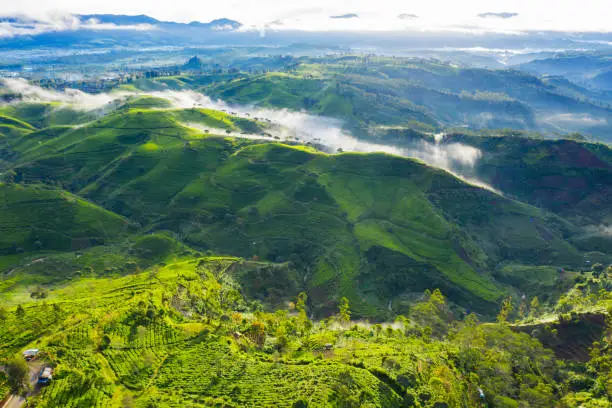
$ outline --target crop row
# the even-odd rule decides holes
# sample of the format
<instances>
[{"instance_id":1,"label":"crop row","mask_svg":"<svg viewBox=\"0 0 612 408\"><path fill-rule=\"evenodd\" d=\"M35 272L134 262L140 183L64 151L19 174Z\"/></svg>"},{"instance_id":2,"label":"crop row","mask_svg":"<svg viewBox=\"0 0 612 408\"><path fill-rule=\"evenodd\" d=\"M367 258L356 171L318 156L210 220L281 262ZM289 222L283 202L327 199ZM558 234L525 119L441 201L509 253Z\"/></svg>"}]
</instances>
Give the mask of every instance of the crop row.
<instances>
[{"instance_id":1,"label":"crop row","mask_svg":"<svg viewBox=\"0 0 612 408\"><path fill-rule=\"evenodd\" d=\"M93 408L107 408L110 404L110 397L102 391L96 388L88 388L83 393L81 389L75 389L74 385L72 382L73 378L70 376L56 380L42 390L40 397L41 405L50 408L64 408L81 407L85 406Z\"/></svg>"}]
</instances>

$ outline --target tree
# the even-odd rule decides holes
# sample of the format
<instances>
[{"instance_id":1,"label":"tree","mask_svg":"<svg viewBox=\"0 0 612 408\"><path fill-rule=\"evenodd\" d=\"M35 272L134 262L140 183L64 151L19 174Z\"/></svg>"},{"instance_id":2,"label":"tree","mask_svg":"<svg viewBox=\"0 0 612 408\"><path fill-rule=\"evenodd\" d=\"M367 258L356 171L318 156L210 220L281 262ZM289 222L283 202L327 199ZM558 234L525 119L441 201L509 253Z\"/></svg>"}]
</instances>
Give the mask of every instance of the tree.
<instances>
[{"instance_id":1,"label":"tree","mask_svg":"<svg viewBox=\"0 0 612 408\"><path fill-rule=\"evenodd\" d=\"M537 296L534 296L530 303L530 311L531 315L535 315L539 313L540 305L539 300Z\"/></svg>"},{"instance_id":2,"label":"tree","mask_svg":"<svg viewBox=\"0 0 612 408\"><path fill-rule=\"evenodd\" d=\"M0 307L0 321L4 321L8 318L8 314L5 308Z\"/></svg>"},{"instance_id":3,"label":"tree","mask_svg":"<svg viewBox=\"0 0 612 408\"><path fill-rule=\"evenodd\" d=\"M247 330L247 334L250 339L260 347L264 345L266 337L265 331L265 327L264 322L256 321L251 324Z\"/></svg>"},{"instance_id":4,"label":"tree","mask_svg":"<svg viewBox=\"0 0 612 408\"><path fill-rule=\"evenodd\" d=\"M592 265L592 270L593 276L597 278L601 275L605 268L603 264L599 263L595 263L597 264Z\"/></svg>"},{"instance_id":5,"label":"tree","mask_svg":"<svg viewBox=\"0 0 612 408\"><path fill-rule=\"evenodd\" d=\"M304 334L310 331L312 327L312 323L308 317L306 309L307 296L305 292L299 292L295 306L295 307L298 312L298 321L299 331Z\"/></svg>"},{"instance_id":6,"label":"tree","mask_svg":"<svg viewBox=\"0 0 612 408\"><path fill-rule=\"evenodd\" d=\"M339 320L344 323L348 323L349 322L351 317L351 313L349 304L349 300L345 297L342 297L340 301L339 308Z\"/></svg>"},{"instance_id":7,"label":"tree","mask_svg":"<svg viewBox=\"0 0 612 408\"><path fill-rule=\"evenodd\" d=\"M573 132L565 135L565 138L569 140L580 141L586 141L587 139L585 136L578 132Z\"/></svg>"},{"instance_id":8,"label":"tree","mask_svg":"<svg viewBox=\"0 0 612 408\"><path fill-rule=\"evenodd\" d=\"M3 173L0 173L0 182L2 182L8 184L13 184L15 181L17 175L15 171L13 170L8 170Z\"/></svg>"},{"instance_id":9,"label":"tree","mask_svg":"<svg viewBox=\"0 0 612 408\"><path fill-rule=\"evenodd\" d=\"M22 305L18 305L15 311L15 314L17 318L23 318L25 315L25 311Z\"/></svg>"},{"instance_id":10,"label":"tree","mask_svg":"<svg viewBox=\"0 0 612 408\"><path fill-rule=\"evenodd\" d=\"M512 304L512 297L507 297L509 298L504 299L501 310L497 317L497 321L500 323L506 323L510 314L514 309L513 305Z\"/></svg>"},{"instance_id":11,"label":"tree","mask_svg":"<svg viewBox=\"0 0 612 408\"><path fill-rule=\"evenodd\" d=\"M432 292L427 289L424 293L424 299L412 307L410 311L410 317L421 326L428 326L434 336L439 337L443 335L447 332L449 323L452 319L452 315L449 310L444 296L439 289L436 289Z\"/></svg>"},{"instance_id":12,"label":"tree","mask_svg":"<svg viewBox=\"0 0 612 408\"><path fill-rule=\"evenodd\" d=\"M13 358L6 364L5 369L8 379L8 383L10 387L13 394L19 394L23 392L28 388L29 384L27 380L28 375L29 371L28 367L26 363L23 359L19 358Z\"/></svg>"},{"instance_id":13,"label":"tree","mask_svg":"<svg viewBox=\"0 0 612 408\"><path fill-rule=\"evenodd\" d=\"M297 297L297 300L295 304L295 307L298 312L298 313L303 314L301 313L306 313L306 306L307 296L305 292L300 292Z\"/></svg>"}]
</instances>

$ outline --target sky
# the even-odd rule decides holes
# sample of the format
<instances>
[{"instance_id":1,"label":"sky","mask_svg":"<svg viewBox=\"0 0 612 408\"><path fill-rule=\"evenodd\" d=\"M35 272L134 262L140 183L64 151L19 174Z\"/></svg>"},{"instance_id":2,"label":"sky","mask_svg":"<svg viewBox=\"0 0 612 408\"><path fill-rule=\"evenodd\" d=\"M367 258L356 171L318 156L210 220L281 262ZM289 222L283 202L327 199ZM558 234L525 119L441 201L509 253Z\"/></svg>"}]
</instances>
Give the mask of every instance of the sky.
<instances>
[{"instance_id":1,"label":"sky","mask_svg":"<svg viewBox=\"0 0 612 408\"><path fill-rule=\"evenodd\" d=\"M335 30L431 30L518 32L533 30L574 31L612 31L612 21L609 17L612 7L612 0L429 0L424 1L404 0L309 0L301 2L293 0L171 0L0 0L0 13L5 15L16 13L48 18L68 13L146 14L158 19L187 22L192 20L207 21L223 17L240 21L246 26L272 29ZM483 13L516 13L510 18L492 15L486 17L478 16ZM340 16L355 13L358 17L333 19L329 16Z\"/></svg>"}]
</instances>

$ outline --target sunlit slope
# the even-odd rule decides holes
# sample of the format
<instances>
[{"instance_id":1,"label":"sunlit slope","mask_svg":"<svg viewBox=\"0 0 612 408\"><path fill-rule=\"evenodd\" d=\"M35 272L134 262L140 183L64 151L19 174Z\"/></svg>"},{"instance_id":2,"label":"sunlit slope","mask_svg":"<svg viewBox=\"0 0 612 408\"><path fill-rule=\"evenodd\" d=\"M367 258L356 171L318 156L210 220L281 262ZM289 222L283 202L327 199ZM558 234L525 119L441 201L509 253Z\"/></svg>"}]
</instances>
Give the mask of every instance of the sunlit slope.
<instances>
[{"instance_id":1,"label":"sunlit slope","mask_svg":"<svg viewBox=\"0 0 612 408\"><path fill-rule=\"evenodd\" d=\"M364 137L371 136L372 129L381 125L438 126L465 126L475 129L505 128L535 130L551 133L586 132L608 141L610 132L609 119L612 113L606 103L599 100L595 94L579 87L572 88L515 70L493 70L462 67L440 61L409 58L342 56L344 57L304 58L287 72L274 72L262 74L252 74L232 80L219 81L203 88L205 93L232 103L248 104L308 111L345 120L350 128Z\"/></svg>"},{"instance_id":2,"label":"sunlit slope","mask_svg":"<svg viewBox=\"0 0 612 408\"><path fill-rule=\"evenodd\" d=\"M379 96L376 89L370 85L363 87L341 77L317 77L277 73L264 74L212 85L206 89L206 93L232 103L243 104L256 104L263 107L286 108L293 110L307 110L315 114L343 119L354 125L360 122L369 122L387 124L406 123L412 121L435 125L436 121L425 109L397 95L389 95Z\"/></svg>"},{"instance_id":3,"label":"sunlit slope","mask_svg":"<svg viewBox=\"0 0 612 408\"><path fill-rule=\"evenodd\" d=\"M83 110L83 107L73 107L57 102L23 103L0 106L0 115L10 116L24 122L28 123L30 127L41 128L59 125L72 125L85 123L95 119L100 116L98 112L87 110Z\"/></svg>"},{"instance_id":4,"label":"sunlit slope","mask_svg":"<svg viewBox=\"0 0 612 408\"><path fill-rule=\"evenodd\" d=\"M21 302L23 314L10 313L0 321L0 358L8 357L27 347L37 346L53 359L56 375L52 383L37 393L37 405L46 407L85 406L125 407L125 395L133 395L139 406L153 405L163 407L224 405L228 407L259 406L291 407L298 401L308 401L308 406L328 407L338 387L348 383L353 391L376 406L391 407L401 406L405 391L394 379L403 370L412 369L416 362L397 363L387 374L380 356L391 353L395 356L416 356L427 360L434 367L445 367L444 376L454 389L442 395L453 400L466 399L458 374L447 369L446 356L439 355L440 345L430 345L420 339L394 339L350 346L335 333L314 333L301 343L291 342L291 357L274 359L271 355L254 349L247 333L251 321L228 319L227 315L242 316L233 310L244 310L245 301L239 294L222 302L218 288L231 289L217 282L220 272L237 265L252 269L258 265L236 258L209 257L169 263L144 272L121 277L78 277L66 285L52 289L44 301L24 297ZM339 343L337 350L323 358L315 358L327 342ZM290 317L282 313L278 321L289 321ZM421 385L421 379L410 386L415 388ZM265 324L281 326L275 320ZM231 336L244 330L245 336ZM422 383L427 387L427 376Z\"/></svg>"},{"instance_id":5,"label":"sunlit slope","mask_svg":"<svg viewBox=\"0 0 612 408\"><path fill-rule=\"evenodd\" d=\"M383 315L390 306L402 309L412 293L440 286L456 303L483 310L505 293L489 276L499 262L570 264L580 258L576 250L564 240L563 222L536 209L464 183L447 173L413 160L378 154L326 155L306 147L205 135L181 123L199 121L215 128L238 130L258 124L249 120L245 125L220 112L201 110L158 110L124 109L80 128L52 128L30 133L10 146L16 181L55 183L141 225L144 230L170 230L196 248L299 265L298 285L310 291L319 312L326 312L342 294L352 298L357 312L365 316Z\"/></svg>"}]
</instances>

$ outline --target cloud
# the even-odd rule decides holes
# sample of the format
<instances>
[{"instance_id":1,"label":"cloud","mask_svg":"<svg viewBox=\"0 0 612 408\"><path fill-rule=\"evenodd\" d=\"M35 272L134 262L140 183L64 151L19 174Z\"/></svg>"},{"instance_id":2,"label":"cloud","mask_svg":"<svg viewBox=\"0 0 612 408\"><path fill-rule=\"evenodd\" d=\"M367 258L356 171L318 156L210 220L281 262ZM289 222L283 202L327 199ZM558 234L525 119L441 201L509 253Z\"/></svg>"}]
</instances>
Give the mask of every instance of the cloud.
<instances>
[{"instance_id":1,"label":"cloud","mask_svg":"<svg viewBox=\"0 0 612 408\"><path fill-rule=\"evenodd\" d=\"M519 14L520 13L506 12L488 12L484 13L481 13L477 15L478 17L483 18L489 18L508 19L513 18L518 16Z\"/></svg>"},{"instance_id":2,"label":"cloud","mask_svg":"<svg viewBox=\"0 0 612 408\"><path fill-rule=\"evenodd\" d=\"M545 116L541 115L539 121L544 124L549 126L561 132L579 131L587 128L599 126L608 126L608 120L604 117L596 117L586 113L558 113Z\"/></svg>"},{"instance_id":3,"label":"cloud","mask_svg":"<svg viewBox=\"0 0 612 408\"><path fill-rule=\"evenodd\" d=\"M403 20L411 20L419 18L419 16L418 15L406 13L402 13L397 16L398 19Z\"/></svg>"},{"instance_id":4,"label":"cloud","mask_svg":"<svg viewBox=\"0 0 612 408\"><path fill-rule=\"evenodd\" d=\"M271 135L284 139L312 143L320 149L329 153L335 153L340 149L346 152L374 153L379 152L418 159L429 165L444 169L468 183L500 194L497 190L476 178L474 172L474 168L483 153L477 148L459 143L443 143L443 134L436 135L435 142L420 141L409 146L397 146L389 144L373 143L357 138L344 128L342 120L314 115L304 112L298 112L285 109L273 109L250 106L240 106L230 105L220 100L215 101L200 93L192 91L165 91L149 93L155 96L168 99L176 108L185 108L200 107L229 112L242 117L264 119L272 124ZM260 135L239 135L243 137L261 139ZM189 123L188 126L197 128L200 126Z\"/></svg>"},{"instance_id":5,"label":"cloud","mask_svg":"<svg viewBox=\"0 0 612 408\"><path fill-rule=\"evenodd\" d=\"M284 22L282 20L278 19L273 21L272 21L266 24L267 27L274 27L283 26L284 24Z\"/></svg>"},{"instance_id":6,"label":"cloud","mask_svg":"<svg viewBox=\"0 0 612 408\"><path fill-rule=\"evenodd\" d=\"M593 236L597 236L607 238L612 238L612 225L607 225L601 224L603 225L593 225L585 227L585 231L587 232L587 235Z\"/></svg>"},{"instance_id":7,"label":"cloud","mask_svg":"<svg viewBox=\"0 0 612 408\"><path fill-rule=\"evenodd\" d=\"M98 94L91 94L73 89L68 89L64 92L60 92L46 89L30 84L26 80L19 78L6 78L0 79L0 83L11 92L22 95L20 101L29 102L58 102L69 105L75 109L82 110L94 110L99 109L128 95L126 93L108 94L104 93Z\"/></svg>"},{"instance_id":8,"label":"cloud","mask_svg":"<svg viewBox=\"0 0 612 408\"><path fill-rule=\"evenodd\" d=\"M49 32L54 32L84 30L121 30L144 31L156 29L155 25L147 24L118 25L111 23L102 23L98 20L94 18L83 20L76 15L66 14L49 13L36 17L32 17L24 15L0 18L0 38L7 38L19 36L33 36Z\"/></svg>"},{"instance_id":9,"label":"cloud","mask_svg":"<svg viewBox=\"0 0 612 408\"><path fill-rule=\"evenodd\" d=\"M347 14L337 15L333 15L329 17L332 19L350 19L359 18L359 15L355 13L348 13Z\"/></svg>"},{"instance_id":10,"label":"cloud","mask_svg":"<svg viewBox=\"0 0 612 408\"><path fill-rule=\"evenodd\" d=\"M176 108L205 108L228 112L235 115L247 118L256 118L271 124L270 134L282 139L313 144L323 151L334 154L338 151L370 153L379 152L418 159L429 165L447 170L468 183L497 192L491 187L474 177L473 169L483 154L479 149L459 143L443 143L443 134L436 135L434 143L423 140L408 146L397 146L389 144L373 143L357 138L345 129L341 120L282 109L261 108L254 106L240 106L230 105L220 100L215 101L203 94L193 91L119 92L111 93L90 94L72 89L61 92L41 88L21 79L2 79L2 84L11 91L22 95L22 102L59 102L80 110L99 110L103 113L107 109L116 107L130 97L148 95L166 99ZM186 123L183 125L203 130L212 130L193 123ZM243 135L229 134L231 136L261 139L261 135Z\"/></svg>"}]
</instances>

